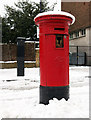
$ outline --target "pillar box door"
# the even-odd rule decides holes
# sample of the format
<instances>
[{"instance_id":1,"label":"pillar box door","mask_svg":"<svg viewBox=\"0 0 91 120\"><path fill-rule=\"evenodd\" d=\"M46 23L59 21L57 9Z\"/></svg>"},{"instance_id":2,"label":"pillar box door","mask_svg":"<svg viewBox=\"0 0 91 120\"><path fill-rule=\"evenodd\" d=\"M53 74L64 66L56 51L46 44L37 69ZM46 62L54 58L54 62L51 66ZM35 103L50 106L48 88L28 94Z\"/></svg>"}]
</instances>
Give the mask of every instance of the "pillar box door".
<instances>
[{"instance_id":1,"label":"pillar box door","mask_svg":"<svg viewBox=\"0 0 91 120\"><path fill-rule=\"evenodd\" d=\"M69 73L68 75L69 69L69 41L66 39L68 39L68 35L60 34L56 34L54 35L45 35L45 39L41 42L44 42L44 45L40 43L40 46L41 48L42 46L42 52L41 49L40 47L40 51L40 65L41 67L40 72L42 73L40 77L41 77L40 82L41 85L46 86L65 86L69 85ZM61 42L62 40L62 44Z\"/></svg>"},{"instance_id":2,"label":"pillar box door","mask_svg":"<svg viewBox=\"0 0 91 120\"><path fill-rule=\"evenodd\" d=\"M46 35L46 45L47 43L46 50L46 59L45 57L46 63L46 85L49 86L65 86L69 85L69 78L68 74L69 62L69 51L64 49L68 49L69 48L65 45L69 43L68 42L66 38L64 38L68 36L61 34L60 35L58 34L55 35Z\"/></svg>"},{"instance_id":3,"label":"pillar box door","mask_svg":"<svg viewBox=\"0 0 91 120\"><path fill-rule=\"evenodd\" d=\"M64 98L67 100L68 100L69 96L69 36L68 32L69 26L73 21L73 16L69 14L69 16L64 13L65 12L61 12L61 14L56 14L53 12L52 14L44 13L44 14L42 13L35 18L35 23L40 26L39 27L40 33L39 33L40 51L40 103L48 104L49 100L55 97L59 99ZM65 14L64 16L63 13Z\"/></svg>"}]
</instances>

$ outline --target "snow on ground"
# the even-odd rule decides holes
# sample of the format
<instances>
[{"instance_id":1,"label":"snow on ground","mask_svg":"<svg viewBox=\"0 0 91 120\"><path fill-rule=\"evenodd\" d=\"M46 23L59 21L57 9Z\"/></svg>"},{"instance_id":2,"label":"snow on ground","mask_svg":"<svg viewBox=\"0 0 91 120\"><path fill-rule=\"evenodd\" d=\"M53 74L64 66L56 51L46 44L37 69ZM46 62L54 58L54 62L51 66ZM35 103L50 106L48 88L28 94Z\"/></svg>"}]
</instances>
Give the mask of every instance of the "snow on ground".
<instances>
[{"instance_id":1,"label":"snow on ground","mask_svg":"<svg viewBox=\"0 0 91 120\"><path fill-rule=\"evenodd\" d=\"M23 77L17 77L17 69L0 69L0 118L89 118L89 77L88 79L89 73L89 67L70 67L70 73L69 71L70 79L70 99L67 101L63 100L65 99L59 100L58 101L55 97L53 100L50 100L48 105L39 104L39 78L40 80L39 73L39 68L25 68L25 76Z\"/></svg>"}]
</instances>

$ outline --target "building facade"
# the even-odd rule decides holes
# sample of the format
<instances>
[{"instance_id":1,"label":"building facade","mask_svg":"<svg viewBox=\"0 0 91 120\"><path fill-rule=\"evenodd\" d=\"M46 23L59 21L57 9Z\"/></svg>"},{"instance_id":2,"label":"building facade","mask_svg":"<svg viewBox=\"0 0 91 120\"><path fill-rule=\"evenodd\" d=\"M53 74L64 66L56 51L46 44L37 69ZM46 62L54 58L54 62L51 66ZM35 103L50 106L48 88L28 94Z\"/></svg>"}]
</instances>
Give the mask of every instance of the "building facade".
<instances>
[{"instance_id":1,"label":"building facade","mask_svg":"<svg viewBox=\"0 0 91 120\"><path fill-rule=\"evenodd\" d=\"M74 53L76 53L77 51L76 47L78 46L78 52L80 53L86 53L86 65L91 65L91 39L90 41L91 37L91 2L62 2L62 11L65 11L70 13L75 16L76 20L74 24L71 27L70 25L69 32L70 36L69 43L70 47L69 48L69 52Z\"/></svg>"}]
</instances>

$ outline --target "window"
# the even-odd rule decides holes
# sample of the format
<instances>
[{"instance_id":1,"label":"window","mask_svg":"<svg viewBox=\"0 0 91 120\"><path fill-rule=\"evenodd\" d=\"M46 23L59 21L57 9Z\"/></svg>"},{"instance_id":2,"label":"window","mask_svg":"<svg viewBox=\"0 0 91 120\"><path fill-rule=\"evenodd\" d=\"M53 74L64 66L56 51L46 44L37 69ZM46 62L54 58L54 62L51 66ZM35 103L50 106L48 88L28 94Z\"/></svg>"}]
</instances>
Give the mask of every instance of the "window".
<instances>
[{"instance_id":1,"label":"window","mask_svg":"<svg viewBox=\"0 0 91 120\"><path fill-rule=\"evenodd\" d=\"M56 35L56 48L63 48L64 47L63 36L64 35Z\"/></svg>"},{"instance_id":2,"label":"window","mask_svg":"<svg viewBox=\"0 0 91 120\"><path fill-rule=\"evenodd\" d=\"M81 29L81 34L83 37L86 33L86 30L84 29L82 31Z\"/></svg>"},{"instance_id":3,"label":"window","mask_svg":"<svg viewBox=\"0 0 91 120\"><path fill-rule=\"evenodd\" d=\"M79 31L75 33L77 39L79 36Z\"/></svg>"}]
</instances>

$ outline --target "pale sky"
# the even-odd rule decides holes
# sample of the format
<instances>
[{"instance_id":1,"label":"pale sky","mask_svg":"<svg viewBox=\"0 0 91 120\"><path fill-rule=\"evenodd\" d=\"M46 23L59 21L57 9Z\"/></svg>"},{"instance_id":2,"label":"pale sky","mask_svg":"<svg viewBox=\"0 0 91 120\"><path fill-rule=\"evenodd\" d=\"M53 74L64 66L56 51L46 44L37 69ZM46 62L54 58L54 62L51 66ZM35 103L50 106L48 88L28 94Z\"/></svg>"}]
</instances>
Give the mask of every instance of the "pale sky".
<instances>
[{"instance_id":1,"label":"pale sky","mask_svg":"<svg viewBox=\"0 0 91 120\"><path fill-rule=\"evenodd\" d=\"M5 13L4 5L14 6L14 3L17 3L19 0L0 0L0 15L3 16ZM50 5L50 7L53 3L57 2L57 0L47 0L47 2L49 2ZM30 1L39 2L40 0L30 0ZM21 1L21 0L20 0Z\"/></svg>"}]
</instances>

